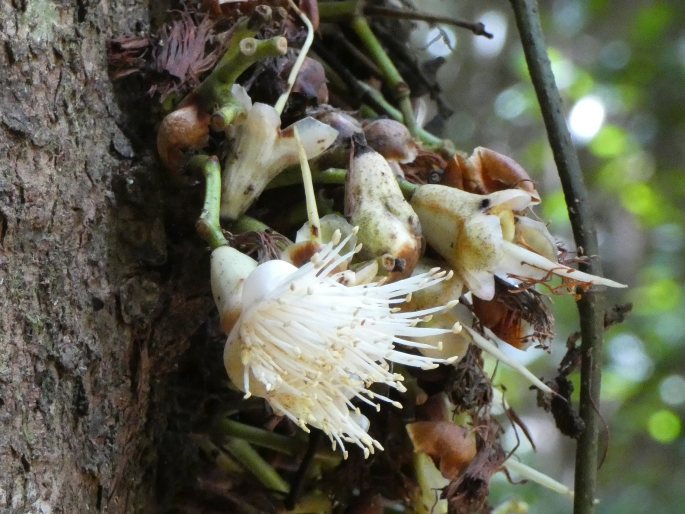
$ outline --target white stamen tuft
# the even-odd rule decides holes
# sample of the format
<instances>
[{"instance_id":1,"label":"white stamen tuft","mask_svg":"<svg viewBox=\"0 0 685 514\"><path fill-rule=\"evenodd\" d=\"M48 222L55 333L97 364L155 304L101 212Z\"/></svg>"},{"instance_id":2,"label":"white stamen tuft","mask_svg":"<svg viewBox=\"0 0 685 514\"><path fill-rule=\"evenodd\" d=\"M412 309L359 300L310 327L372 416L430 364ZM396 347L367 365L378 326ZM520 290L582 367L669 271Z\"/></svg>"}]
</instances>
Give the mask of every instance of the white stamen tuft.
<instances>
[{"instance_id":1,"label":"white stamen tuft","mask_svg":"<svg viewBox=\"0 0 685 514\"><path fill-rule=\"evenodd\" d=\"M403 392L402 376L391 371L390 363L429 369L454 360L437 359L400 351L401 347L432 348L436 345L416 342L416 338L429 337L450 333L451 329L417 327L416 323L432 313L446 310L451 303L414 312L402 312L397 308L411 292L433 286L450 276L438 269L391 283L380 282L350 286L341 283L350 273L334 271L340 264L351 259L355 251L339 255L352 235L342 240L339 232L302 268L270 261L259 266L245 282L243 310L226 343L224 361L231 380L247 393L266 398L274 409L305 430L307 424L319 428L327 434L334 446L339 446L346 456L345 443L357 444L368 455L383 447L370 436L352 401L357 400L380 410L381 401L401 409L401 404L372 390L372 384L379 383Z\"/></svg>"}]
</instances>

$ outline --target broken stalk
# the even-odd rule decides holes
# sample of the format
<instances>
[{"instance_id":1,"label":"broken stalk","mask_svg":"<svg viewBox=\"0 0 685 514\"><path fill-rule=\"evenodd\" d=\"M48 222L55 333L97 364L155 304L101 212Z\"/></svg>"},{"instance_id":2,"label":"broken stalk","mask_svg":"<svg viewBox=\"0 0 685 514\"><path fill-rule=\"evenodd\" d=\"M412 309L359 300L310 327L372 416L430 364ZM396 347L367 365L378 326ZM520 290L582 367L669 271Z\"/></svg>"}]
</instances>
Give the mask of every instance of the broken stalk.
<instances>
[{"instance_id":1,"label":"broken stalk","mask_svg":"<svg viewBox=\"0 0 685 514\"><path fill-rule=\"evenodd\" d=\"M202 211L200 216L196 223L196 229L201 237L214 249L229 244L223 234L220 224L221 169L218 159L214 156L201 155L193 158L189 164L190 168L200 171L204 177L205 181L205 198Z\"/></svg>"}]
</instances>

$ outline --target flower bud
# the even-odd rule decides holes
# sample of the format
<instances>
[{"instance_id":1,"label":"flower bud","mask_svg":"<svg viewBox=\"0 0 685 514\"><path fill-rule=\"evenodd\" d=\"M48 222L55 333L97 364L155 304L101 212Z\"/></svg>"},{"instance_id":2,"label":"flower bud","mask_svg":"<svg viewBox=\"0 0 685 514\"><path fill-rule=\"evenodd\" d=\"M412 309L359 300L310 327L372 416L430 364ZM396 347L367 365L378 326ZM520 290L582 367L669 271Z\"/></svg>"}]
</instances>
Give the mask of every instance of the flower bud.
<instances>
[{"instance_id":1,"label":"flower bud","mask_svg":"<svg viewBox=\"0 0 685 514\"><path fill-rule=\"evenodd\" d=\"M178 109L170 113L163 119L157 134L157 147L159 155L166 168L174 174L180 174L184 164L184 152L188 150L198 150L204 147L208 141L210 116L206 111L202 110L198 104L192 103Z\"/></svg>"},{"instance_id":2,"label":"flower bud","mask_svg":"<svg viewBox=\"0 0 685 514\"><path fill-rule=\"evenodd\" d=\"M516 226L514 213L527 208L534 200L530 194L518 189L508 189L485 195L478 195L440 185L425 185L420 187L412 197L411 204L420 218L423 232L428 244L438 252L462 279L474 295L484 300L491 300L495 294L494 274L500 274L503 278L545 280L552 274L558 275L568 282L583 285L593 284L614 287L626 287L619 283L575 270L561 264L545 255L550 253L549 245L539 227L527 222L520 223L519 236L528 238L531 248L525 248L516 244ZM539 250L545 254L535 253Z\"/></svg>"},{"instance_id":3,"label":"flower bud","mask_svg":"<svg viewBox=\"0 0 685 514\"><path fill-rule=\"evenodd\" d=\"M442 421L419 421L405 425L415 451L425 453L430 456L444 477L453 480L457 479L476 456L476 440L474 431L457 425L447 420Z\"/></svg>"},{"instance_id":4,"label":"flower bud","mask_svg":"<svg viewBox=\"0 0 685 514\"><path fill-rule=\"evenodd\" d=\"M396 161L400 163L409 163L414 161L418 154L418 147L416 143L405 125L397 121L389 119L378 119L364 125L364 132L368 145L378 152L387 160Z\"/></svg>"},{"instance_id":5,"label":"flower bud","mask_svg":"<svg viewBox=\"0 0 685 514\"><path fill-rule=\"evenodd\" d=\"M493 193L487 196L477 195L456 189L437 185L424 185L419 188L412 198L411 203L420 219L424 235L428 244L440 254L461 278L475 295L485 299L491 299L494 295L494 278L493 271L501 260L499 245L503 238L501 225L499 217L490 213L494 211L517 210L525 208L530 202L530 196L523 191L511 190Z\"/></svg>"},{"instance_id":6,"label":"flower bud","mask_svg":"<svg viewBox=\"0 0 685 514\"><path fill-rule=\"evenodd\" d=\"M523 167L511 158L485 147L476 147L470 157L462 153L456 153L448 163L441 183L448 186L457 187L473 193L486 194L501 190L517 188L527 192L531 197L531 204L540 204L540 196L536 189L533 181Z\"/></svg>"},{"instance_id":7,"label":"flower bud","mask_svg":"<svg viewBox=\"0 0 685 514\"><path fill-rule=\"evenodd\" d=\"M355 143L351 157L345 192L345 214L350 217L352 224L359 227L358 239L363 245L360 255L362 259L378 258L381 273L388 274L390 279L394 280L409 276L417 263L422 251L421 229L418 218L409 204L404 198L390 167L385 159L378 153L368 146Z\"/></svg>"},{"instance_id":8,"label":"flower bud","mask_svg":"<svg viewBox=\"0 0 685 514\"><path fill-rule=\"evenodd\" d=\"M543 256L552 261L557 261L558 252L556 242L544 223L522 216L517 216L515 222L514 242L519 245Z\"/></svg>"},{"instance_id":9,"label":"flower bud","mask_svg":"<svg viewBox=\"0 0 685 514\"><path fill-rule=\"evenodd\" d=\"M531 195L531 203L536 204L540 203L540 197L531 178L521 165L511 158L495 151L484 147L476 147L469 159L473 165L475 172L474 180L478 181L483 192L487 193L510 188L520 188Z\"/></svg>"},{"instance_id":10,"label":"flower bud","mask_svg":"<svg viewBox=\"0 0 685 514\"><path fill-rule=\"evenodd\" d=\"M338 131L310 117L300 120L284 130L280 130L281 119L278 113L272 106L256 102L250 109L236 137L234 150L226 161L223 178L221 216L231 219L236 219L249 208L270 181L286 168L299 162L298 147L293 134L296 126L303 146L309 159L316 157L329 147L336 138Z\"/></svg>"},{"instance_id":11,"label":"flower bud","mask_svg":"<svg viewBox=\"0 0 685 514\"><path fill-rule=\"evenodd\" d=\"M242 312L242 295L243 285L246 279L257 266L257 262L250 257L229 246L222 246L215 249L211 255L211 287L214 300L220 315L220 323L225 333L229 333Z\"/></svg>"},{"instance_id":12,"label":"flower bud","mask_svg":"<svg viewBox=\"0 0 685 514\"><path fill-rule=\"evenodd\" d=\"M338 136L335 143L337 145L342 145L346 144L349 149L349 144L350 140L355 134L359 134L363 132L361 124L354 117L347 113L326 105L324 105L315 110L308 111L314 118L332 127L338 131Z\"/></svg>"}]
</instances>

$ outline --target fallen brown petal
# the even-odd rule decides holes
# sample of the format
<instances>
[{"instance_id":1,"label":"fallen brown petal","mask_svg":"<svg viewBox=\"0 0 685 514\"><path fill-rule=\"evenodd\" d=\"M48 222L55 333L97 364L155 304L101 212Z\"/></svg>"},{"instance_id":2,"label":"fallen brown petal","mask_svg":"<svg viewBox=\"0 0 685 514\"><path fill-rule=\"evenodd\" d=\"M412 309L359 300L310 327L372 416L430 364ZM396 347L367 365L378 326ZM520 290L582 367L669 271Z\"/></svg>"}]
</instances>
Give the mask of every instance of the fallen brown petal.
<instances>
[{"instance_id":1,"label":"fallen brown petal","mask_svg":"<svg viewBox=\"0 0 685 514\"><path fill-rule=\"evenodd\" d=\"M444 477L454 481L469 465L476 455L476 446L475 437L472 431L448 421L419 421L407 425L407 430L414 447L415 452L423 452L431 457Z\"/></svg>"}]
</instances>

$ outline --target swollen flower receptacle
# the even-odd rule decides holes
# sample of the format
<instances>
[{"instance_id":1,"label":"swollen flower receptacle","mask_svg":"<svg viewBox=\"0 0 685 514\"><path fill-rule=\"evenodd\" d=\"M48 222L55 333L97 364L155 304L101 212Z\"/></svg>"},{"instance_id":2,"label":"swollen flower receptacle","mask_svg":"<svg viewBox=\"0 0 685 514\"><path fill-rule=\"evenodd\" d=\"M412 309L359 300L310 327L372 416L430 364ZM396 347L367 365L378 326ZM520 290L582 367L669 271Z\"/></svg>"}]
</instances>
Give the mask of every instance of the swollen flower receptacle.
<instances>
[{"instance_id":1,"label":"swollen flower receptacle","mask_svg":"<svg viewBox=\"0 0 685 514\"><path fill-rule=\"evenodd\" d=\"M370 122L364 125L364 132L368 145L383 156L386 160L401 163L409 163L414 161L418 154L418 146L405 125L397 121L389 119L379 119Z\"/></svg>"},{"instance_id":2,"label":"swollen flower receptacle","mask_svg":"<svg viewBox=\"0 0 685 514\"><path fill-rule=\"evenodd\" d=\"M254 103L250 109L245 120L239 127L233 150L225 162L223 181L221 214L223 218L236 219L243 214L263 191L268 183L286 168L299 162L298 147L293 134L296 127L303 146L308 158L315 158L328 148L338 135L336 130L310 117L302 119L284 130L280 130L281 120L279 115L273 107L260 103Z\"/></svg>"},{"instance_id":3,"label":"swollen flower receptacle","mask_svg":"<svg viewBox=\"0 0 685 514\"><path fill-rule=\"evenodd\" d=\"M442 184L449 186L461 188L473 193L486 194L496 191L516 188L521 189L530 194L532 204L539 204L541 200L534 183L522 166L512 159L493 150L483 147L478 147L473 150L472 155L468 157L461 153L456 153L450 161L445 171Z\"/></svg>"},{"instance_id":4,"label":"swollen flower receptacle","mask_svg":"<svg viewBox=\"0 0 685 514\"><path fill-rule=\"evenodd\" d=\"M157 145L158 153L165 167L174 174L178 175L185 164L185 152L191 150L198 150L203 148L208 144L210 116L198 103L191 103L168 114L163 120L157 132Z\"/></svg>"},{"instance_id":5,"label":"swollen flower receptacle","mask_svg":"<svg viewBox=\"0 0 685 514\"><path fill-rule=\"evenodd\" d=\"M361 257L368 259L378 259L381 272L389 276L390 280L395 280L409 276L418 262L423 248L419 218L404 197L391 169L385 158L373 149L358 140L354 144L346 181L345 196L345 213L350 219L352 224L359 227L358 239L363 245Z\"/></svg>"}]
</instances>

